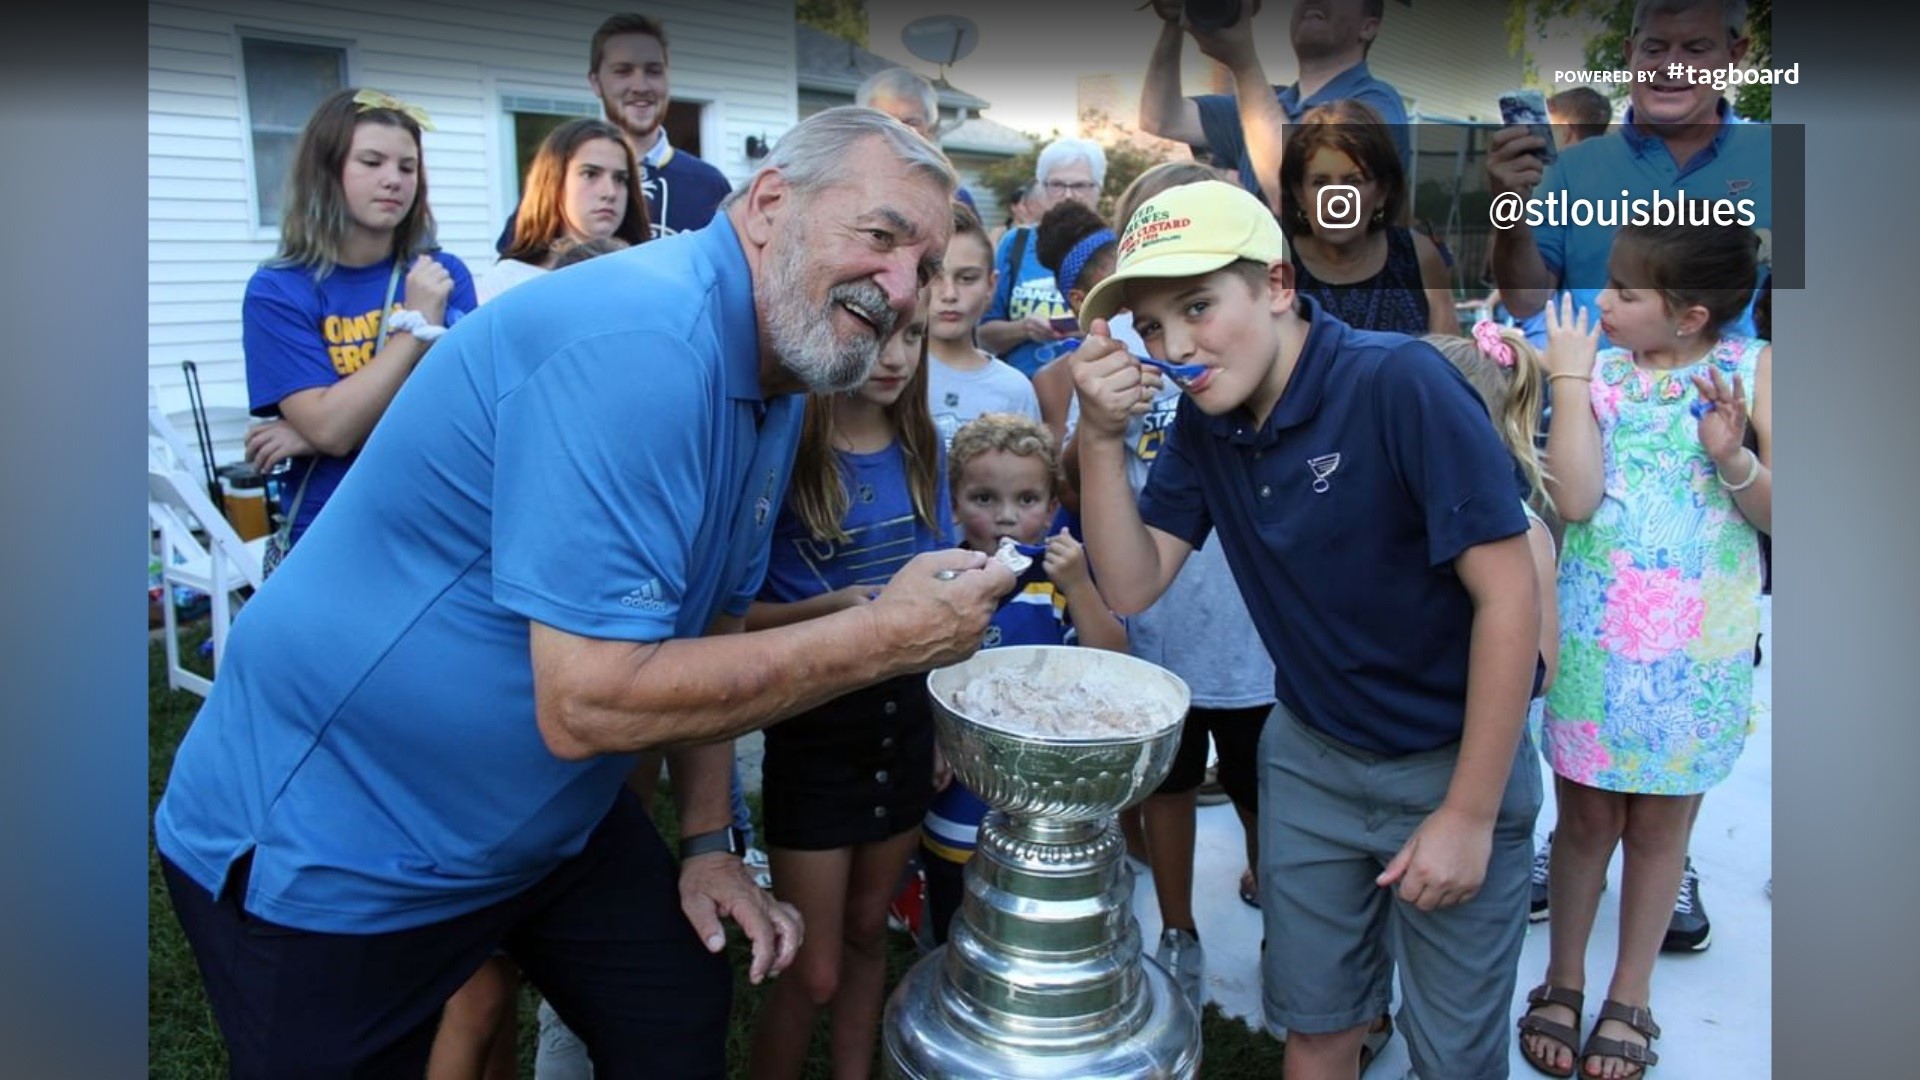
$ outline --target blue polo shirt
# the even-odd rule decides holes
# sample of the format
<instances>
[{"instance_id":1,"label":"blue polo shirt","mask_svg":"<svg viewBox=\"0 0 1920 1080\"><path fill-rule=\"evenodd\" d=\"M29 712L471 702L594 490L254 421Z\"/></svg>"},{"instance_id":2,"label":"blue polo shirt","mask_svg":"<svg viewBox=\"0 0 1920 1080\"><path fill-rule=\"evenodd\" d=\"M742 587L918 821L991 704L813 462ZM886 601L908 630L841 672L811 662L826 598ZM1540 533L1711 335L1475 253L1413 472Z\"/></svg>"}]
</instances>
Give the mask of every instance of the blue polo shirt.
<instances>
[{"instance_id":1,"label":"blue polo shirt","mask_svg":"<svg viewBox=\"0 0 1920 1080\"><path fill-rule=\"evenodd\" d=\"M1264 426L1255 428L1244 410L1211 418L1185 398L1141 496L1143 521L1198 548L1216 529L1255 625L1276 663L1275 694L1299 719L1343 743L1387 757L1422 752L1452 743L1462 736L1473 605L1451 564L1468 547L1524 533L1528 523L1514 490L1514 466L1474 389L1434 348L1413 337L1355 330L1302 297L1311 319L1307 340L1281 397Z\"/></svg>"},{"instance_id":2,"label":"blue polo shirt","mask_svg":"<svg viewBox=\"0 0 1920 1080\"><path fill-rule=\"evenodd\" d=\"M1722 122L1711 143L1686 163L1677 163L1660 137L1637 130L1631 108L1625 120L1604 135L1586 140L1564 150L1547 170L1533 196L1540 200L1560 192L1564 198L1619 199L1624 188L1631 198L1649 198L1656 192L1670 199L1682 194L1693 199L1752 199L1756 228L1771 228L1772 131L1769 125L1734 123L1725 99L1719 105ZM1542 260L1562 286L1595 322L1599 317L1597 298L1606 285L1608 260L1617 227L1593 225L1584 227L1562 224L1531 229ZM1727 333L1754 336L1751 303Z\"/></svg>"},{"instance_id":3,"label":"blue polo shirt","mask_svg":"<svg viewBox=\"0 0 1920 1080\"><path fill-rule=\"evenodd\" d=\"M1325 103L1342 100L1357 100L1369 106L1389 125L1390 134L1400 154L1403 168L1411 175L1411 147L1408 121L1400 94L1392 85L1373 76L1364 61L1342 72L1315 93L1302 100L1297 83L1286 87L1274 86L1275 94L1289 124L1297 123L1307 110ZM1194 149L1211 151L1220 161L1234 161L1245 188L1258 196L1260 189L1241 126L1236 97L1230 94L1195 95L1206 143Z\"/></svg>"},{"instance_id":4,"label":"blue polo shirt","mask_svg":"<svg viewBox=\"0 0 1920 1080\"><path fill-rule=\"evenodd\" d=\"M765 573L770 537L798 440L804 398L760 396L759 339L748 265L724 215L706 229L651 242L534 279L477 309L436 344L401 389L322 515L236 623L217 681L181 746L154 822L158 849L205 889L219 891L234 860L255 853L244 907L271 921L311 931L372 934L438 922L511 897L581 849L634 764L627 754L564 762L548 752L536 728L529 637L533 620L585 637L642 643L700 635L720 613L744 614Z\"/></svg>"}]
</instances>

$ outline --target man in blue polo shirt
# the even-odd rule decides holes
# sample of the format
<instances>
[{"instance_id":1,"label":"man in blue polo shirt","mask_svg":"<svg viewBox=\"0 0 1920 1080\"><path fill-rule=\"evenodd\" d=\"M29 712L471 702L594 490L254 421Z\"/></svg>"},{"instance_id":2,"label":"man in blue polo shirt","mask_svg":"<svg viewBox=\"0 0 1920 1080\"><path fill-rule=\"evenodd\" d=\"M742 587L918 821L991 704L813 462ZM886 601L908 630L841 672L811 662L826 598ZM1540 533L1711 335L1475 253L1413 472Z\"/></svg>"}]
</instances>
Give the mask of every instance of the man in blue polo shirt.
<instances>
[{"instance_id":1,"label":"man in blue polo shirt","mask_svg":"<svg viewBox=\"0 0 1920 1080\"><path fill-rule=\"evenodd\" d=\"M423 1074L441 1003L497 949L505 951L587 1044L603 1076L722 1076L730 986L721 919L735 919L752 941L754 982L790 963L800 935L794 912L752 885L726 828L731 738L853 689L970 654L1012 576L977 552L936 552L909 564L870 606L787 630L743 634L740 621L765 572L771 526L787 483L807 391L856 387L946 249L953 173L935 149L878 112L850 107L819 113L795 129L710 227L588 262L516 289L453 326L395 400L333 501L237 625L217 681L181 746L153 823L164 873L238 1076ZM678 868L625 781L641 749L669 752L682 832ZM943 568L979 570L936 581Z\"/></svg>"},{"instance_id":2,"label":"man in blue polo shirt","mask_svg":"<svg viewBox=\"0 0 1920 1080\"><path fill-rule=\"evenodd\" d=\"M1612 131L1563 150L1552 167L1544 167L1536 153L1545 143L1521 125L1500 130L1491 139L1486 168L1491 192L1541 200L1557 195L1562 206L1572 199L1605 200L1667 198L1750 200L1755 229L1771 229L1772 132L1767 125L1738 123L1722 93L1709 82L1695 83L1669 69L1675 62L1695 69L1723 69L1741 64L1749 48L1746 0L1639 0L1626 48L1629 67L1648 78L1632 83L1628 114ZM1598 322L1598 294L1608 285L1607 264L1616 225L1529 224L1526 220L1492 233L1491 270L1505 307L1519 321L1542 310L1550 297L1565 289ZM1753 334L1750 309L1728 332Z\"/></svg>"},{"instance_id":3,"label":"man in blue polo shirt","mask_svg":"<svg viewBox=\"0 0 1920 1080\"><path fill-rule=\"evenodd\" d=\"M1396 962L1404 995L1400 1016L1419 1077L1506 1076L1510 1001L1525 924L1533 824L1541 799L1540 767L1523 730L1531 688L1539 681L1540 600L1511 462L1471 387L1430 345L1401 335L1355 331L1296 294L1279 225L1259 199L1227 183L1206 182L1173 188L1140 207L1121 240L1117 271L1089 294L1080 313L1090 336L1071 361L1080 403L1081 520L1090 557L1116 612L1137 613L1159 597L1192 551L1216 531L1258 631L1276 661L1276 706L1261 735L1259 886L1268 945L1262 967L1267 1020L1287 1030L1286 1076L1355 1075L1368 1025L1389 1006ZM1145 369L1105 335L1105 318L1124 305L1153 356L1198 365L1137 505L1126 476L1125 424L1156 393Z\"/></svg>"},{"instance_id":4,"label":"man in blue polo shirt","mask_svg":"<svg viewBox=\"0 0 1920 1080\"><path fill-rule=\"evenodd\" d=\"M1164 22L1147 67L1140 110L1140 126L1152 135L1184 142L1239 170L1242 185L1257 194L1277 184L1284 134L1280 122L1295 123L1310 108L1336 100L1357 100L1367 105L1385 121L1405 167L1411 175L1411 145L1404 106L1399 91L1371 74L1365 58L1379 32L1384 12L1384 0L1300 0L1293 9L1290 36L1298 67L1298 80L1288 88L1269 84L1254 47L1250 27L1257 0L1240 0L1241 18L1231 26L1212 31L1183 23L1185 0L1154 0L1153 8ZM1206 55L1226 66L1234 77L1235 93L1184 97L1180 76L1183 24ZM1280 109L1276 114L1265 100L1270 93ZM1277 190L1268 197L1277 208Z\"/></svg>"}]
</instances>

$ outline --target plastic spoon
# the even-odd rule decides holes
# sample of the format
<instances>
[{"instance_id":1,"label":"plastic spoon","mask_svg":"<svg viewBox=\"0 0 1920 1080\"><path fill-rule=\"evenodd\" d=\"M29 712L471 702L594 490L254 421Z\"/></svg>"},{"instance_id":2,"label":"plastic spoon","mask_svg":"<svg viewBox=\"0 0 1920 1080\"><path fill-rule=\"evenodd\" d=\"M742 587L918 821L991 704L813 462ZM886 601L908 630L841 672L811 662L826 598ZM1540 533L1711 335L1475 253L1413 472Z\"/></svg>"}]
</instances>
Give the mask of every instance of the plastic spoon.
<instances>
[{"instance_id":1,"label":"plastic spoon","mask_svg":"<svg viewBox=\"0 0 1920 1080\"><path fill-rule=\"evenodd\" d=\"M1185 388L1207 370L1204 364L1177 364L1151 357L1137 354L1130 354L1139 363L1159 369L1179 386ZM1056 343L1059 349L1066 352L1071 352L1079 348L1082 342L1079 338L1065 338Z\"/></svg>"},{"instance_id":2,"label":"plastic spoon","mask_svg":"<svg viewBox=\"0 0 1920 1080\"><path fill-rule=\"evenodd\" d=\"M1196 363L1177 364L1151 357L1135 355L1135 359L1142 363L1159 369L1175 382L1179 387L1185 388L1202 375L1207 369L1205 365Z\"/></svg>"},{"instance_id":3,"label":"plastic spoon","mask_svg":"<svg viewBox=\"0 0 1920 1080\"><path fill-rule=\"evenodd\" d=\"M1035 560L1044 556L1047 550L1046 545L1026 544L1004 537L994 558L1017 576L1026 572ZM934 576L937 580L954 580L967 571L946 569L936 572ZM1001 606L1007 604L1018 594L1018 590L1001 599Z\"/></svg>"}]
</instances>

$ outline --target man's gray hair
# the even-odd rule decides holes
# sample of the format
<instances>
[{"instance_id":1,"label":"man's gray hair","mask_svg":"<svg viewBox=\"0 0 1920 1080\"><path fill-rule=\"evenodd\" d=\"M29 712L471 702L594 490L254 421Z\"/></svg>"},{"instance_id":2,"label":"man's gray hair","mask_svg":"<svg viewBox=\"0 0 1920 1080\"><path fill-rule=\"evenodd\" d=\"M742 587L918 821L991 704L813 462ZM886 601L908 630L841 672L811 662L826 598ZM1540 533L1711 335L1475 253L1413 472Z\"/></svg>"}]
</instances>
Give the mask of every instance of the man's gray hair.
<instances>
[{"instance_id":1,"label":"man's gray hair","mask_svg":"<svg viewBox=\"0 0 1920 1080\"><path fill-rule=\"evenodd\" d=\"M937 180L950 197L959 184L957 176L939 148L890 116L872 108L851 105L833 107L807 117L778 140L767 157L750 178L728 195L720 204L724 209L743 197L761 173L777 169L799 195L810 196L844 178L852 151L863 139L878 138L911 171Z\"/></svg>"},{"instance_id":2,"label":"man's gray hair","mask_svg":"<svg viewBox=\"0 0 1920 1080\"><path fill-rule=\"evenodd\" d=\"M1090 168L1093 182L1097 188L1103 187L1107 168L1105 151L1100 144L1090 139L1065 137L1055 140L1042 149L1036 160L1035 171L1035 180L1043 185L1054 170L1075 160L1085 161Z\"/></svg>"},{"instance_id":3,"label":"man's gray hair","mask_svg":"<svg viewBox=\"0 0 1920 1080\"><path fill-rule=\"evenodd\" d=\"M940 117L937 92L933 84L922 76L903 67L896 66L881 70L866 78L855 91L855 105L870 107L875 99L889 99L902 101L917 100L921 102L930 128L937 128Z\"/></svg>"},{"instance_id":4,"label":"man's gray hair","mask_svg":"<svg viewBox=\"0 0 1920 1080\"><path fill-rule=\"evenodd\" d=\"M1703 6L1716 5L1721 9L1723 25L1727 28L1730 42L1748 36L1749 0L1638 0L1633 15L1630 37L1637 37L1651 17L1659 15L1677 15Z\"/></svg>"}]
</instances>

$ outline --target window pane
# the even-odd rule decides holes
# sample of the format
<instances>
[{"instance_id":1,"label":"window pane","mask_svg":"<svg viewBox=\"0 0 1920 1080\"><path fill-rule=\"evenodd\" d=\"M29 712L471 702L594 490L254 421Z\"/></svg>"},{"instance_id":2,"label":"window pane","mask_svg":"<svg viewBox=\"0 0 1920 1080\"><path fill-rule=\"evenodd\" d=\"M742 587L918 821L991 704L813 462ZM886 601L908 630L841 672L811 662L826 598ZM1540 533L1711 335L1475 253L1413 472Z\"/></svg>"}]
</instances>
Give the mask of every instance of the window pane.
<instances>
[{"instance_id":1,"label":"window pane","mask_svg":"<svg viewBox=\"0 0 1920 1080\"><path fill-rule=\"evenodd\" d=\"M279 226L281 219L285 181L298 139L298 135L273 132L266 133L256 132L254 139L254 164L260 224L267 226Z\"/></svg>"},{"instance_id":2,"label":"window pane","mask_svg":"<svg viewBox=\"0 0 1920 1080\"><path fill-rule=\"evenodd\" d=\"M664 122L668 138L672 146L696 156L703 156L700 135L703 106L692 102L674 101Z\"/></svg>"},{"instance_id":3,"label":"window pane","mask_svg":"<svg viewBox=\"0 0 1920 1080\"><path fill-rule=\"evenodd\" d=\"M516 162L516 176L520 185L524 185L526 174L540 146L553 130L578 117L525 112L512 113Z\"/></svg>"},{"instance_id":4,"label":"window pane","mask_svg":"<svg viewBox=\"0 0 1920 1080\"><path fill-rule=\"evenodd\" d=\"M344 49L328 46L249 39L243 41L243 61L254 162L254 179L258 224L271 227L279 224L284 183L299 134L321 100L344 85Z\"/></svg>"}]
</instances>

